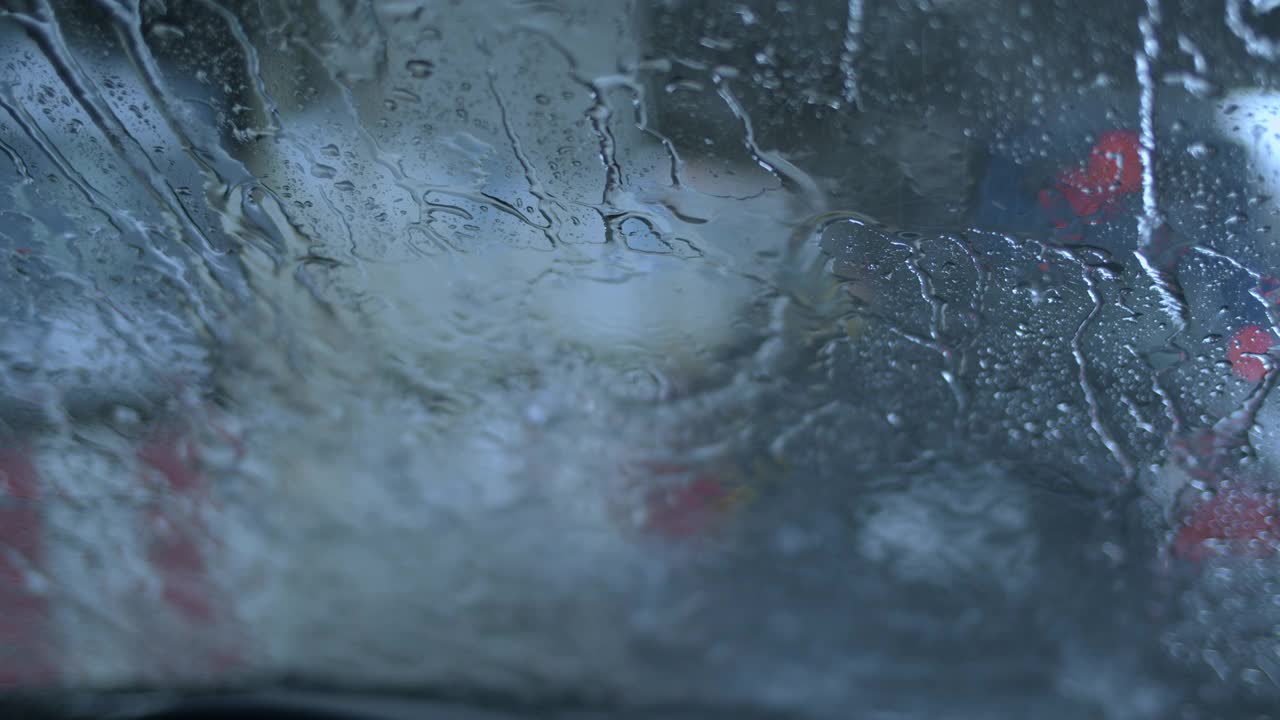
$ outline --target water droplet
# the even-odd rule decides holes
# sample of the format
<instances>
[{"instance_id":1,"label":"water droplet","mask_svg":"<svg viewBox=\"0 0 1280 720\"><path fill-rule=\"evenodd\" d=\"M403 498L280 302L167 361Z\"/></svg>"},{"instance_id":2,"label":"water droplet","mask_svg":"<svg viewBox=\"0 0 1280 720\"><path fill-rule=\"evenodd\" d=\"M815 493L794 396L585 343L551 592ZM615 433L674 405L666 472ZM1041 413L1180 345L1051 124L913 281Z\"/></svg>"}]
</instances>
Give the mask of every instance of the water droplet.
<instances>
[{"instance_id":1,"label":"water droplet","mask_svg":"<svg viewBox=\"0 0 1280 720\"><path fill-rule=\"evenodd\" d=\"M171 41L180 39L185 37L185 33L180 27L166 23L159 22L154 24L149 28L148 33L153 38L163 41Z\"/></svg>"},{"instance_id":2,"label":"water droplet","mask_svg":"<svg viewBox=\"0 0 1280 720\"><path fill-rule=\"evenodd\" d=\"M1193 158L1200 159L1204 159L1208 158L1214 154L1214 148L1206 143L1202 142L1193 142L1187 146L1187 151Z\"/></svg>"},{"instance_id":3,"label":"water droplet","mask_svg":"<svg viewBox=\"0 0 1280 720\"><path fill-rule=\"evenodd\" d=\"M407 102L416 103L422 102L421 96L403 87L397 87L392 90L392 94L395 99Z\"/></svg>"},{"instance_id":4,"label":"water droplet","mask_svg":"<svg viewBox=\"0 0 1280 720\"><path fill-rule=\"evenodd\" d=\"M327 165L316 163L311 170L311 175L316 178L325 179L330 179L336 176L336 168Z\"/></svg>"},{"instance_id":5,"label":"water droplet","mask_svg":"<svg viewBox=\"0 0 1280 720\"><path fill-rule=\"evenodd\" d=\"M434 68L434 63L428 60L420 59L406 61L406 69L412 77L419 79L424 79L429 77L433 74Z\"/></svg>"}]
</instances>

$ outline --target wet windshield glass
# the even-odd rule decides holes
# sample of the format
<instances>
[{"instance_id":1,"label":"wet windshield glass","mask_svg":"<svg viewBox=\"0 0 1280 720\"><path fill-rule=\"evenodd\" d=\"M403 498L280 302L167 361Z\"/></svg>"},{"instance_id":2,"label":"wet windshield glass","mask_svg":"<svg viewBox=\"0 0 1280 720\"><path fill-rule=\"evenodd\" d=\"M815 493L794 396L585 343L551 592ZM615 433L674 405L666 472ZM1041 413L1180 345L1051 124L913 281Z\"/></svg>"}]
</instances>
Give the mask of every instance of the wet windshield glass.
<instances>
[{"instance_id":1,"label":"wet windshield glass","mask_svg":"<svg viewBox=\"0 0 1280 720\"><path fill-rule=\"evenodd\" d=\"M1280 558L1275 557L1280 403L1273 398L1279 297L1280 3L1265 0L1041 2L1007 0L312 2L284 0L5 0L0 8L0 689L231 688L280 682L644 707L740 708L821 717L1159 718L1228 715L1280 701Z\"/></svg>"}]
</instances>

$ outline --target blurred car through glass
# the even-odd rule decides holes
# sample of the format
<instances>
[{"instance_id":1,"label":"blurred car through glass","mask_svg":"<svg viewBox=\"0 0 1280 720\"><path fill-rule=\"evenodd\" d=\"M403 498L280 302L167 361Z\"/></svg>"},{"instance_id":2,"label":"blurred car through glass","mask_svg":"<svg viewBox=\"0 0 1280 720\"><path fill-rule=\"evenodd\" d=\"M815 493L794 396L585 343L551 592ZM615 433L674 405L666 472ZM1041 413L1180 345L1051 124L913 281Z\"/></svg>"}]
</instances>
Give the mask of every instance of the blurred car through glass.
<instances>
[{"instance_id":1,"label":"blurred car through glass","mask_svg":"<svg viewBox=\"0 0 1280 720\"><path fill-rule=\"evenodd\" d=\"M1280 4L1268 0L1028 2L1010 0L309 2L285 0L3 0L0 38L0 699L68 717L145 713L189 698L287 687L471 703L496 713L909 718L1192 718L1264 716L1280 703L1280 558L1276 557L1280 255L1275 238L1280 170ZM162 692L164 700L120 709L122 691ZM363 705L371 718L404 711Z\"/></svg>"}]
</instances>

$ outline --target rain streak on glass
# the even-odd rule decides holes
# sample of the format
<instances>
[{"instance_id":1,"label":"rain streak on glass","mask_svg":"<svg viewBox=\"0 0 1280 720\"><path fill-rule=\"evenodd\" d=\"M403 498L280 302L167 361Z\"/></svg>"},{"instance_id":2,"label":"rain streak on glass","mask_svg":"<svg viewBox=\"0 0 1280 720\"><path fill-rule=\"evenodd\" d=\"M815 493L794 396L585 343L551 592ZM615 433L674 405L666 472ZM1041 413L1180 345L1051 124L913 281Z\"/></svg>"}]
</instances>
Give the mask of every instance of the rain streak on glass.
<instances>
[{"instance_id":1,"label":"rain streak on glass","mask_svg":"<svg viewBox=\"0 0 1280 720\"><path fill-rule=\"evenodd\" d=\"M1280 399L1273 398L1280 352L1280 159L1280 3L1262 0L1041 3L1000 0L410 2L0 0L0 707L23 690L256 689L275 684L487 701L487 707L588 713L653 709L710 717L1196 718L1262 716L1280 703Z\"/></svg>"}]
</instances>

